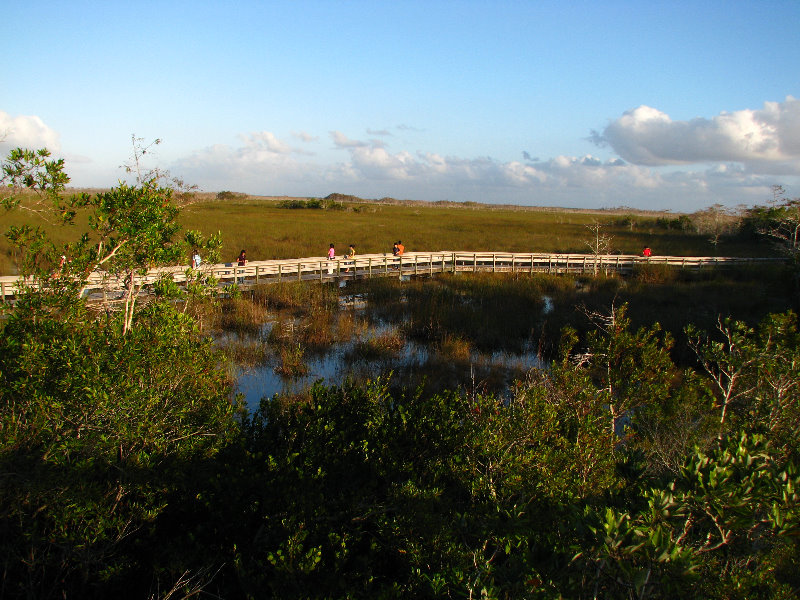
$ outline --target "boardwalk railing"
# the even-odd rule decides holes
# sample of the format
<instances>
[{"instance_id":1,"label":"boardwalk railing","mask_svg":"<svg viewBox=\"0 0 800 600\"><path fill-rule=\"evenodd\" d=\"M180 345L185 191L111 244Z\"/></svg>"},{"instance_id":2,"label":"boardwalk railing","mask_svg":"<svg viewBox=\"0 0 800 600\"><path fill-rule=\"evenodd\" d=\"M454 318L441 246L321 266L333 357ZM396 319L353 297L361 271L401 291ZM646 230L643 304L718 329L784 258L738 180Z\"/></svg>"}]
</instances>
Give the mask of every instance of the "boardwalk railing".
<instances>
[{"instance_id":1,"label":"boardwalk railing","mask_svg":"<svg viewBox=\"0 0 800 600\"><path fill-rule=\"evenodd\" d=\"M221 286L233 284L248 285L286 281L326 281L381 276L401 276L422 275L446 272L530 272L589 274L610 273L629 274L641 265L665 265L676 268L695 269L781 262L783 258L691 257L617 255L481 252L440 251L436 252L413 252L398 256L387 254L357 255L354 259L317 257L278 260L250 261L244 267L232 263L205 265L199 270L216 278ZM90 275L86 289L89 294L117 292L123 288L123 280L105 272L95 272ZM138 284L150 285L165 276L170 277L179 285L185 284L187 277L185 266L155 268L136 280ZM25 281L15 276L2 276L0 280L0 297L4 302L15 297L22 285L42 285L34 280Z\"/></svg>"}]
</instances>

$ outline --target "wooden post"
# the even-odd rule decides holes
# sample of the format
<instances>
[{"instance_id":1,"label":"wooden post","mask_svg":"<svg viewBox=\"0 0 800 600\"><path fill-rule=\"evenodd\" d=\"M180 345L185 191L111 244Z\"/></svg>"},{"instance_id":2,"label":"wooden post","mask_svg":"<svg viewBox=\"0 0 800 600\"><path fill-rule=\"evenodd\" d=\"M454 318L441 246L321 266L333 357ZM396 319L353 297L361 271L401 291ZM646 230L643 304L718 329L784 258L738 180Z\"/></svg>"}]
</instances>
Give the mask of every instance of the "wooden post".
<instances>
[{"instance_id":1,"label":"wooden post","mask_svg":"<svg viewBox=\"0 0 800 600\"><path fill-rule=\"evenodd\" d=\"M473 256L473 272L477 272L478 268L477 263L477 253L474 253Z\"/></svg>"},{"instance_id":2,"label":"wooden post","mask_svg":"<svg viewBox=\"0 0 800 600\"><path fill-rule=\"evenodd\" d=\"M298 281L301 281L302 279L302 264L303 263L299 262L297 264L297 270L298 278L297 276Z\"/></svg>"},{"instance_id":3,"label":"wooden post","mask_svg":"<svg viewBox=\"0 0 800 600\"><path fill-rule=\"evenodd\" d=\"M259 277L260 268L261 267L257 266L255 268L255 282L257 286L259 283L260 278Z\"/></svg>"},{"instance_id":4,"label":"wooden post","mask_svg":"<svg viewBox=\"0 0 800 600\"><path fill-rule=\"evenodd\" d=\"M368 267L368 275L371 279L372 275L372 257L369 258Z\"/></svg>"},{"instance_id":5,"label":"wooden post","mask_svg":"<svg viewBox=\"0 0 800 600\"><path fill-rule=\"evenodd\" d=\"M324 262L320 261L319 266L320 278L320 282L322 282L324 281L323 272L323 263Z\"/></svg>"},{"instance_id":6,"label":"wooden post","mask_svg":"<svg viewBox=\"0 0 800 600\"><path fill-rule=\"evenodd\" d=\"M278 266L278 282L280 282L282 277L282 263L279 263Z\"/></svg>"}]
</instances>

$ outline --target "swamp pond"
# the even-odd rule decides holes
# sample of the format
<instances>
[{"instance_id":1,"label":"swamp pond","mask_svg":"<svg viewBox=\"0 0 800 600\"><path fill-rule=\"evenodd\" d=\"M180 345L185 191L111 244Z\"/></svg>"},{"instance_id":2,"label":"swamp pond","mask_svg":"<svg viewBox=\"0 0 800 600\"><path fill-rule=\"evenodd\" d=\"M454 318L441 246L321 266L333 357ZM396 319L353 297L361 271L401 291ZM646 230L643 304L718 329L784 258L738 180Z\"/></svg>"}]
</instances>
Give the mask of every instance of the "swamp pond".
<instances>
[{"instance_id":1,"label":"swamp pond","mask_svg":"<svg viewBox=\"0 0 800 600\"><path fill-rule=\"evenodd\" d=\"M249 410L256 409L262 399L275 396L304 397L317 381L327 385L339 385L348 380L361 382L388 377L389 387L401 393L412 393L421 386L424 392L433 393L447 389L462 390L467 393L491 393L501 398L510 395L517 381L524 380L529 371L544 364L530 335L530 328L511 348L478 347L468 329L485 326L485 319L479 314L461 314L460 329L436 327L437 331L428 339L420 339L418 311L409 310L408 294L402 293L391 303L382 298L379 305L370 296L349 292L343 285L338 294L338 306L324 315L332 336L323 344L306 343L308 330L314 327L312 314L297 315L297 311L269 310L263 323L255 330L245 333L227 333L215 336L219 347L226 348L248 346L255 349L255 360L237 360L236 392L242 395ZM540 297L532 308L540 318L553 308L548 297ZM415 299L410 302L433 315L438 312ZM460 297L456 311L470 304L469 298Z\"/></svg>"}]
</instances>

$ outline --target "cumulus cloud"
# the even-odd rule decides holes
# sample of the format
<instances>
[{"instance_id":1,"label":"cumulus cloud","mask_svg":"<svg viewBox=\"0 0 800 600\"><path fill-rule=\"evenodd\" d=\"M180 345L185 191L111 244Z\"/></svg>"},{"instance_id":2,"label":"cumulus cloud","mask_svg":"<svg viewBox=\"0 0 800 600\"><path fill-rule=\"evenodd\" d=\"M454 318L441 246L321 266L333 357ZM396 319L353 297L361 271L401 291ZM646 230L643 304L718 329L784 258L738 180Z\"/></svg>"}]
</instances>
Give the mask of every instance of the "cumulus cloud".
<instances>
[{"instance_id":1,"label":"cumulus cloud","mask_svg":"<svg viewBox=\"0 0 800 600\"><path fill-rule=\"evenodd\" d=\"M239 136L245 144L246 147L252 148L257 151L262 151L277 154L289 154L293 151L291 147L277 138L272 132L265 131L264 131Z\"/></svg>"},{"instance_id":2,"label":"cumulus cloud","mask_svg":"<svg viewBox=\"0 0 800 600\"><path fill-rule=\"evenodd\" d=\"M349 139L346 135L339 131L331 131L330 134L335 146L338 148L352 148L369 146L367 142Z\"/></svg>"},{"instance_id":3,"label":"cumulus cloud","mask_svg":"<svg viewBox=\"0 0 800 600\"><path fill-rule=\"evenodd\" d=\"M744 164L752 173L773 173L800 174L800 101L788 95L784 102L767 102L762 109L725 112L711 118L698 118L687 121L675 121L658 109L643 105L626 112L607 126L602 133L593 132L590 139L599 145L607 145L626 161L639 165L656 166L724 162L736 162Z\"/></svg>"},{"instance_id":4,"label":"cumulus cloud","mask_svg":"<svg viewBox=\"0 0 800 600\"><path fill-rule=\"evenodd\" d=\"M597 207L632 206L655 209L691 210L717 203L731 206L762 201L772 180L749 171L739 162L717 163L697 169L656 168L615 157L606 159L591 155L554 157L547 160L532 160L529 154L521 161L501 161L487 156L471 157L447 156L433 152L390 151L379 142L351 138L338 130L329 133L342 159L310 159L264 131L241 136L242 144L238 147L215 145L194 153L170 166L172 172L208 190L228 189L256 194L277 195L323 196L335 191L373 198L388 196L425 200L451 200L552 206Z\"/></svg>"},{"instance_id":5,"label":"cumulus cloud","mask_svg":"<svg viewBox=\"0 0 800 600\"><path fill-rule=\"evenodd\" d=\"M60 150L59 134L47 125L37 116L22 116L13 117L4 111L0 111L0 147L7 148L19 147L28 148L40 148L45 147L54 152Z\"/></svg>"},{"instance_id":6,"label":"cumulus cloud","mask_svg":"<svg viewBox=\"0 0 800 600\"><path fill-rule=\"evenodd\" d=\"M306 143L314 142L319 138L303 131L298 132L292 132L292 136Z\"/></svg>"}]
</instances>

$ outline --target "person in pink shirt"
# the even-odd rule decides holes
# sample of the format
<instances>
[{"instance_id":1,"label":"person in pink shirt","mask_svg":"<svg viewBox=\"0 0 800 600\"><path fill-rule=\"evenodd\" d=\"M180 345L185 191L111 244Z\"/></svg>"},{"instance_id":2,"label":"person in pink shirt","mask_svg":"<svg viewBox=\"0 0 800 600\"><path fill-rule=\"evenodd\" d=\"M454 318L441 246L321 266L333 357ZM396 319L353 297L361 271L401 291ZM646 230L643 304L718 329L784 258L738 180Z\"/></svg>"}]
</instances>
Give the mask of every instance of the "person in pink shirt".
<instances>
[{"instance_id":1,"label":"person in pink shirt","mask_svg":"<svg viewBox=\"0 0 800 600\"><path fill-rule=\"evenodd\" d=\"M329 249L327 255L329 261L333 261L335 258L335 248L333 243L331 243L329 247ZM328 274L332 274L333 272L333 266L330 262L328 265Z\"/></svg>"}]
</instances>

